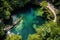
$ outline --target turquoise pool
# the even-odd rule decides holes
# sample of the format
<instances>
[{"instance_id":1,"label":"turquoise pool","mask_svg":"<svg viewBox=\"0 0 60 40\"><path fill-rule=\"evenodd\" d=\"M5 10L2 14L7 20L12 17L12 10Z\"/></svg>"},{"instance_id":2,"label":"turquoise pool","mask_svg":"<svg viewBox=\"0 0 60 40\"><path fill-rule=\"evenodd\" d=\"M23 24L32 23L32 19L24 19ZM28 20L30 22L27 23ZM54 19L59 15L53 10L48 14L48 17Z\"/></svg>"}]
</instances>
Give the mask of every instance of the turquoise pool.
<instances>
[{"instance_id":1,"label":"turquoise pool","mask_svg":"<svg viewBox=\"0 0 60 40\"><path fill-rule=\"evenodd\" d=\"M36 33L35 28L34 30L33 24L36 24L37 26L38 28L38 26L43 24L43 22L44 24L46 20L42 19L43 18L38 15L38 16L35 14L39 12L36 12L37 8L36 10L32 8L31 8L25 12L20 12L14 17L15 19L16 20L22 17L21 21L16 25L14 25L16 26L9 31L16 34L22 35L22 40L27 40L28 35L31 34ZM38 13L44 13L42 12L38 11L40 12Z\"/></svg>"}]
</instances>

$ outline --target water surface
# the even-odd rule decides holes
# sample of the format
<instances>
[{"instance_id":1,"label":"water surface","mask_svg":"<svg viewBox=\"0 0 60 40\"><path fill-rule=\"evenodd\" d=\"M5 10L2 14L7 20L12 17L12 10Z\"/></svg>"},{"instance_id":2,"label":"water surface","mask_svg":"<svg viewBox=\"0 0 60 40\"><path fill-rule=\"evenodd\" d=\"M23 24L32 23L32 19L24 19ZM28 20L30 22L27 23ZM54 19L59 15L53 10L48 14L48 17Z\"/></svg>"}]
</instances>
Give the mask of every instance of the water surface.
<instances>
[{"instance_id":1,"label":"water surface","mask_svg":"<svg viewBox=\"0 0 60 40\"><path fill-rule=\"evenodd\" d=\"M25 12L20 12L16 15L15 15L13 20L15 21L16 20L22 17L23 17L20 22L16 25L15 26L15 27L10 30L11 32L17 34L22 35L22 40L27 40L27 38L29 34L33 34L36 33L35 29L33 28L33 24L40 25L41 25L46 21L42 19L42 17L36 15L36 13L39 13L35 11L37 11L37 8L36 10L32 8L31 8ZM39 12L42 13L44 12ZM37 27L38 27L38 26L37 25Z\"/></svg>"}]
</instances>

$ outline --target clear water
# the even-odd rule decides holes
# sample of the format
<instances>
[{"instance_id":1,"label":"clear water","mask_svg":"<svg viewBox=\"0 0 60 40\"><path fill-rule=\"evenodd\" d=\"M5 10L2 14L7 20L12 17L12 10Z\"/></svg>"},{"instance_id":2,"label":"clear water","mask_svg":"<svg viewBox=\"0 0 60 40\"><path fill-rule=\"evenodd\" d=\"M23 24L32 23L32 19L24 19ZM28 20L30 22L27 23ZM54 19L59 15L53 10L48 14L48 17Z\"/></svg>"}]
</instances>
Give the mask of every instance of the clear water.
<instances>
[{"instance_id":1,"label":"clear water","mask_svg":"<svg viewBox=\"0 0 60 40\"><path fill-rule=\"evenodd\" d=\"M27 40L28 35L31 34L36 33L35 29L33 28L33 24L40 25L44 23L46 21L44 20L39 16L36 16L35 12L36 13L37 13L36 10L35 10L32 8L31 8L25 12L19 12L19 14L17 14L15 18L21 18L21 16L23 16L22 20L13 28L10 30L11 32L17 34L22 35L22 40ZM41 11L40 13L42 13Z\"/></svg>"}]
</instances>

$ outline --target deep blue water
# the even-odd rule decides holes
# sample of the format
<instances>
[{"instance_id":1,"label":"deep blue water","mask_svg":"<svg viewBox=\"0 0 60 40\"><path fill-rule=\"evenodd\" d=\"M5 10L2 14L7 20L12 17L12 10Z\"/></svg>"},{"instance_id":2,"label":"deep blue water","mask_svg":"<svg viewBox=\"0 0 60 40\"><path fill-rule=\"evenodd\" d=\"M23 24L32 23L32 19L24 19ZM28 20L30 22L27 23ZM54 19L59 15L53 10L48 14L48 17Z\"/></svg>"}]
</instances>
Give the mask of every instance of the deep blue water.
<instances>
[{"instance_id":1,"label":"deep blue water","mask_svg":"<svg viewBox=\"0 0 60 40\"><path fill-rule=\"evenodd\" d=\"M22 15L23 17L21 21L21 22L18 23L15 27L10 30L11 32L17 34L22 35L22 40L27 40L27 38L29 34L33 34L36 33L35 29L33 28L33 24L40 25L41 25L46 21L44 20L39 16L36 16L35 11L37 11L32 8L31 8L25 12L20 12L16 15L15 19L17 19L21 17Z\"/></svg>"}]
</instances>

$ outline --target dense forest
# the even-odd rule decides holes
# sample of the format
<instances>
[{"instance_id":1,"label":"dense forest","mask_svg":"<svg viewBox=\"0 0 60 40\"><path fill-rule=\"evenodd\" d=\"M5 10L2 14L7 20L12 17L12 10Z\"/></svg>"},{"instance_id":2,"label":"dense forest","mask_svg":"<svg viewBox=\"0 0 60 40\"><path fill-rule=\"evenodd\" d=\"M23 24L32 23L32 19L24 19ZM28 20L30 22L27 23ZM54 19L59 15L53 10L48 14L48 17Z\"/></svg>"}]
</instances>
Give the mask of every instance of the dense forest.
<instances>
[{"instance_id":1,"label":"dense forest","mask_svg":"<svg viewBox=\"0 0 60 40\"><path fill-rule=\"evenodd\" d=\"M42 18L47 18L47 20L49 20L49 22L47 22L46 23L42 25L40 27L36 29L36 33L35 34L29 34L29 36L28 36L27 40L60 40L60 0L34 0L32 1L32 0L0 0L0 38L1 40L22 40L22 37L18 35L13 35L10 37L6 34L6 31L4 31L5 26L6 27L7 24L7 20L8 22L11 20L11 17L14 13L16 13L15 11L17 11L17 10L21 10L21 8L24 8L27 3L29 5L28 3L34 4L34 5L40 6L42 11L43 10L45 14L46 13L46 14L42 15L43 17ZM53 14L51 14L51 12L49 10L46 10L47 2L49 2L54 5L54 8L56 8L57 9L57 13L56 13L57 19L56 22L53 22L51 20L53 20L54 17ZM42 5L39 5L39 2L41 2ZM7 25L12 25L12 23ZM48 13L48 12L50 12ZM46 15L44 16L44 15ZM50 13L50 14L49 13Z\"/></svg>"}]
</instances>

